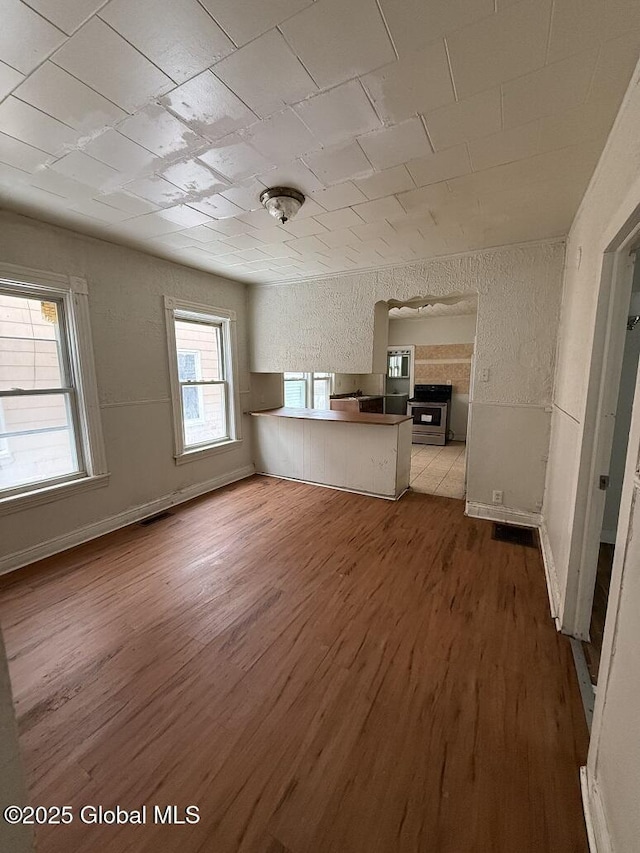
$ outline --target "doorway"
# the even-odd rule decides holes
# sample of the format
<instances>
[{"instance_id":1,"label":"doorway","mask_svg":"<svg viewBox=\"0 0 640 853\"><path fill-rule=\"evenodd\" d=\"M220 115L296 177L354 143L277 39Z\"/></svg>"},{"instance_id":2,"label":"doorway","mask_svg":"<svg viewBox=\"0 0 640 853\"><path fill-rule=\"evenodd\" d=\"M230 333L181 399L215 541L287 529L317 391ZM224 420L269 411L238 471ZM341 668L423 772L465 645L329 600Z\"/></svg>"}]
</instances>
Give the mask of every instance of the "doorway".
<instances>
[{"instance_id":1,"label":"doorway","mask_svg":"<svg viewBox=\"0 0 640 853\"><path fill-rule=\"evenodd\" d=\"M413 379L409 393L411 400L407 411L414 417L414 440L412 451L410 486L414 491L462 500L466 497L467 446L478 307L477 294L440 300L413 300L408 303L391 302L389 313L389 349L411 348L413 355ZM394 383L387 378L388 388Z\"/></svg>"},{"instance_id":2,"label":"doorway","mask_svg":"<svg viewBox=\"0 0 640 853\"><path fill-rule=\"evenodd\" d=\"M615 551L622 490L628 446L636 381L640 359L640 264L635 263L635 250L629 256L633 264L632 282L625 328L619 335L624 338L621 369L615 411L612 443L606 479L601 485L606 487L603 516L598 547L596 576L594 585L588 641L582 641L591 683L597 686L603 642L604 630Z\"/></svg>"}]
</instances>

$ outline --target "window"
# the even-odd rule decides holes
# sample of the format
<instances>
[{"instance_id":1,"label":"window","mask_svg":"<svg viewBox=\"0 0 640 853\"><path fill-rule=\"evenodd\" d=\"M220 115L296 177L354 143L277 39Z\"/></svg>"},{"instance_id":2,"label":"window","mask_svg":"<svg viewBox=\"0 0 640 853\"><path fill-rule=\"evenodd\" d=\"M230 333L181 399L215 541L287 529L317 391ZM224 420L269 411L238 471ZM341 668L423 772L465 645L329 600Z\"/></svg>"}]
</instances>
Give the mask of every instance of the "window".
<instances>
[{"instance_id":1,"label":"window","mask_svg":"<svg viewBox=\"0 0 640 853\"><path fill-rule=\"evenodd\" d=\"M326 410L330 409L330 398L333 374L324 372L320 373L289 372L284 374L284 406L295 408L312 408Z\"/></svg>"},{"instance_id":2,"label":"window","mask_svg":"<svg viewBox=\"0 0 640 853\"><path fill-rule=\"evenodd\" d=\"M72 292L68 279L62 276L46 276L58 285L4 278L0 270L0 501L3 510L9 505L24 504L37 492L101 477L106 471L98 411L88 319L86 283L79 278L73 281L81 286L81 292Z\"/></svg>"},{"instance_id":3,"label":"window","mask_svg":"<svg viewBox=\"0 0 640 853\"><path fill-rule=\"evenodd\" d=\"M238 416L239 412L234 379L234 345L235 315L230 312L182 303L166 298L165 303L167 314L175 431L175 455L177 461L188 461L202 452L213 452L225 449L240 439Z\"/></svg>"}]
</instances>

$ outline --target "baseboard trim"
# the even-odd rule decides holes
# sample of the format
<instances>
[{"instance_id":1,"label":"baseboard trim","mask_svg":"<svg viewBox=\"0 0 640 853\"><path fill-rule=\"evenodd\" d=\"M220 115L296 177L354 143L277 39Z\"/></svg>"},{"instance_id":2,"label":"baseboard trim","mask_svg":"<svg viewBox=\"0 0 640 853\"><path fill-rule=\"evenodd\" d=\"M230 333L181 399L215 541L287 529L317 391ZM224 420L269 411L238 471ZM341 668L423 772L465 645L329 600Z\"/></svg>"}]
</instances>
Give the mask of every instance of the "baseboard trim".
<instances>
[{"instance_id":1,"label":"baseboard trim","mask_svg":"<svg viewBox=\"0 0 640 853\"><path fill-rule=\"evenodd\" d=\"M512 524L520 526L539 528L541 523L541 517L539 513L534 513L522 511L496 505L492 505L471 501L467 501L465 511L466 516L499 522Z\"/></svg>"},{"instance_id":2,"label":"baseboard trim","mask_svg":"<svg viewBox=\"0 0 640 853\"><path fill-rule=\"evenodd\" d=\"M104 535L202 495L250 476L256 472L252 464L212 479L196 484L127 510L97 522L24 550L0 558L0 575L4 574Z\"/></svg>"},{"instance_id":3,"label":"baseboard trim","mask_svg":"<svg viewBox=\"0 0 640 853\"><path fill-rule=\"evenodd\" d=\"M539 531L540 541L547 586L551 616L555 620L557 629L560 630L560 590L556 568L548 532L544 518L540 524Z\"/></svg>"},{"instance_id":4,"label":"baseboard trim","mask_svg":"<svg viewBox=\"0 0 640 853\"><path fill-rule=\"evenodd\" d=\"M368 497L391 501L398 501L409 489L404 489L398 496L387 495L359 490L307 480L256 470L255 473L264 476L318 487L356 494Z\"/></svg>"},{"instance_id":5,"label":"baseboard trim","mask_svg":"<svg viewBox=\"0 0 640 853\"><path fill-rule=\"evenodd\" d=\"M580 774L583 808L589 845L591 853L613 853L613 848L605 817L604 810L598 787L587 766L582 766L580 770Z\"/></svg>"}]
</instances>

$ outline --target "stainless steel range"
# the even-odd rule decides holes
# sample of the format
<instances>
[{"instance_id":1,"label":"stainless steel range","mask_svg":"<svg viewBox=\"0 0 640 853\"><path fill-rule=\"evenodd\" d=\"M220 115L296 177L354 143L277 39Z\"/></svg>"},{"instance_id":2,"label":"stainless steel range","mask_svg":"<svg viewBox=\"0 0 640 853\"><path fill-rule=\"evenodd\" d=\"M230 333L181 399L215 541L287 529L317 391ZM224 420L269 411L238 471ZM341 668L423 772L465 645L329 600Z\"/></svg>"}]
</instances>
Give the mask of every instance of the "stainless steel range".
<instances>
[{"instance_id":1,"label":"stainless steel range","mask_svg":"<svg viewBox=\"0 0 640 853\"><path fill-rule=\"evenodd\" d=\"M448 385L414 385L414 396L407 402L407 414L413 416L412 443L446 445L449 429L452 386Z\"/></svg>"}]
</instances>

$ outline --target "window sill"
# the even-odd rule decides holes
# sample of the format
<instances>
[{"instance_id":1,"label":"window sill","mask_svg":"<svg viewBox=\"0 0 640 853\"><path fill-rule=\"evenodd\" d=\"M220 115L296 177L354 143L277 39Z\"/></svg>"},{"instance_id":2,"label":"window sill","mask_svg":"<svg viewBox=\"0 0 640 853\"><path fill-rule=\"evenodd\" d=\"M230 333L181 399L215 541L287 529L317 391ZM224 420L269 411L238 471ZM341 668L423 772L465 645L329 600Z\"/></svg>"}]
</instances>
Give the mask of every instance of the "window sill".
<instances>
[{"instance_id":1,"label":"window sill","mask_svg":"<svg viewBox=\"0 0 640 853\"><path fill-rule=\"evenodd\" d=\"M107 486L109 482L110 474L101 474L96 476L86 477L57 485L37 489L17 495L0 499L0 517L6 515L28 509L36 506L54 502L62 498L66 498L76 494Z\"/></svg>"},{"instance_id":2,"label":"window sill","mask_svg":"<svg viewBox=\"0 0 640 853\"><path fill-rule=\"evenodd\" d=\"M233 439L219 444L211 445L187 451L179 455L175 455L175 463L179 465L199 460L208 457L231 451L239 448L243 444L243 439Z\"/></svg>"}]
</instances>

